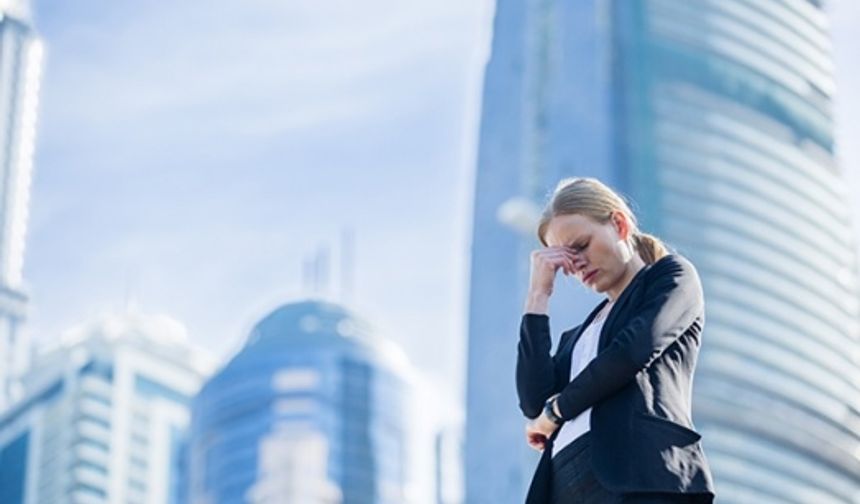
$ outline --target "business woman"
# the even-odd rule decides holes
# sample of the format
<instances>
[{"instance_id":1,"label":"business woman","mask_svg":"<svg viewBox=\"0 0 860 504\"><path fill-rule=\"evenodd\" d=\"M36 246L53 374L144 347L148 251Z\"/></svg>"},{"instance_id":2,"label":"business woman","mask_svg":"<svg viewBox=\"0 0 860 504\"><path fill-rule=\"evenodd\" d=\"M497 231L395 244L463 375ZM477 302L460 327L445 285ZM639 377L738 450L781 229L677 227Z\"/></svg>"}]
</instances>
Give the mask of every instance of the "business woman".
<instances>
[{"instance_id":1,"label":"business woman","mask_svg":"<svg viewBox=\"0 0 860 504\"><path fill-rule=\"evenodd\" d=\"M543 248L531 252L530 284L520 328L516 377L520 408L528 419L525 430L528 444L543 452L527 495L526 503L591 504L634 503L712 503L715 495L711 472L701 444L701 437L692 424L691 403L692 384L704 326L704 298L697 271L687 258L668 251L660 240L638 230L635 217L624 200L610 188L593 177L561 180L547 205L536 231ZM557 271L574 276L586 286L605 296L580 325L562 333L554 355L550 355L551 345L548 305Z\"/></svg>"}]
</instances>

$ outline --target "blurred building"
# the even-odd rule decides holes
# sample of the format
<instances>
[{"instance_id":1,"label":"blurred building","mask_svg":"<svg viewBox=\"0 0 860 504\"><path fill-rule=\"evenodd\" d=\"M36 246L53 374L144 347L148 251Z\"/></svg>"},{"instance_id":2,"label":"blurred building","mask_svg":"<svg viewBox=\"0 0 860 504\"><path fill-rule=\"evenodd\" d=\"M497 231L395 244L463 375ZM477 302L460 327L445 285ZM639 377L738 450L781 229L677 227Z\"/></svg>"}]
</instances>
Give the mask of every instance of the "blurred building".
<instances>
[{"instance_id":1,"label":"blurred building","mask_svg":"<svg viewBox=\"0 0 860 504\"><path fill-rule=\"evenodd\" d=\"M16 384L16 379L26 367L29 349L21 326L26 316L27 296L22 279L23 260L28 213L42 53L42 45L30 23L28 1L0 1L0 411L20 395L20 388Z\"/></svg>"},{"instance_id":2,"label":"blurred building","mask_svg":"<svg viewBox=\"0 0 860 504\"><path fill-rule=\"evenodd\" d=\"M529 251L539 246L535 235L536 213L561 177L594 175L632 199L642 228L661 237L696 264L705 287L707 319L694 393L694 421L714 471L719 502L856 502L860 486L860 302L856 238L853 234L846 177L834 160L832 108L834 89L828 21L821 1L804 0L753 2L746 0L540 1L498 0L496 7L492 55L486 70L475 200L472 251L466 453L468 503L521 503L539 454L526 446L513 382L518 327L528 281ZM554 349L560 332L579 323L601 296L561 287L551 305Z\"/></svg>"},{"instance_id":3,"label":"blurred building","mask_svg":"<svg viewBox=\"0 0 860 504\"><path fill-rule=\"evenodd\" d=\"M304 301L283 305L256 324L243 348L204 386L194 403L190 464L191 503L210 504L241 502L268 503L401 503L414 501L408 490L412 460L408 406L412 392L412 372L404 354L392 344L376 337L364 322L339 305L324 301Z\"/></svg>"},{"instance_id":4,"label":"blurred building","mask_svg":"<svg viewBox=\"0 0 860 504\"><path fill-rule=\"evenodd\" d=\"M435 449L435 458L436 504L464 504L463 487L463 431L461 425L448 425L441 428L437 431L434 445Z\"/></svg>"},{"instance_id":5,"label":"blurred building","mask_svg":"<svg viewBox=\"0 0 860 504\"><path fill-rule=\"evenodd\" d=\"M187 346L183 327L177 322L164 316L145 316L129 313L110 317L71 331L61 343L40 353L24 380L25 396L0 417L0 501L4 504L153 503L180 504L185 494L183 471L185 460L191 400L212 364Z\"/></svg>"}]
</instances>

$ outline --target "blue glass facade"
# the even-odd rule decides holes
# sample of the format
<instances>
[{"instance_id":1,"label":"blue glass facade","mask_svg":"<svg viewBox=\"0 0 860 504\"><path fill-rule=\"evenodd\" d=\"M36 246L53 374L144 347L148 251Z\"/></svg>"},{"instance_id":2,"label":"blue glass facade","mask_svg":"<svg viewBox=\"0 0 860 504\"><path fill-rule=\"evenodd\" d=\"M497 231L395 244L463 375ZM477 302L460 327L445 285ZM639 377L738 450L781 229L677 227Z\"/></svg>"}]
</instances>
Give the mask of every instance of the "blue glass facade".
<instances>
[{"instance_id":1,"label":"blue glass facade","mask_svg":"<svg viewBox=\"0 0 860 504\"><path fill-rule=\"evenodd\" d=\"M845 179L834 159L832 106L834 87L827 19L821 7L814 2L678 2L650 0L617 15L630 28L620 38L625 67L638 74L637 84L624 86L624 112L637 124L638 136L628 151L628 162L641 183L653 185L651 207L660 234L687 252L701 273L707 301L707 329L695 387L694 420L702 433L722 502L854 502L860 490L860 385L855 378L860 369L850 355L860 344L860 318L856 248Z\"/></svg>"},{"instance_id":2,"label":"blue glass facade","mask_svg":"<svg viewBox=\"0 0 860 504\"><path fill-rule=\"evenodd\" d=\"M847 185L833 155L832 104L834 89L826 16L819 3L806 1L666 0L578 2L498 0L491 59L486 70L474 214L470 302L466 464L467 502L521 503L538 455L523 442L523 418L517 407L513 381L517 329L528 279L528 252L539 245L533 233L523 236L499 221L499 207L512 198L524 198L539 208L560 177L595 175L631 199L641 227L695 262L705 288L707 323L694 387L694 418L713 468L720 502L853 502L860 488L860 389L857 360L851 357L860 344L860 305L856 240L852 233ZM553 338L579 322L600 297L560 286L551 304Z\"/></svg>"},{"instance_id":3,"label":"blue glass facade","mask_svg":"<svg viewBox=\"0 0 860 504\"><path fill-rule=\"evenodd\" d=\"M530 250L538 245L533 231L525 237L499 217L503 207L520 198L537 205L561 177L575 173L599 177L612 184L621 182L609 168L612 162L611 77L611 27L605 2L585 0L574 3L500 0L496 4L492 56L486 68L474 203L468 334L467 413L465 443L466 502L473 503L521 503L539 454L524 443L524 419L518 408L514 387L516 334L526 293ZM558 289L551 305L578 308L554 311L553 328L575 325L596 299L584 290Z\"/></svg>"},{"instance_id":4,"label":"blue glass facade","mask_svg":"<svg viewBox=\"0 0 860 504\"><path fill-rule=\"evenodd\" d=\"M266 477L281 478L283 487L267 495L269 499L303 498L310 502L394 503L403 501L408 456L404 412L406 386L396 366L388 359L363 324L341 307L326 302L302 302L282 306L255 326L244 348L206 384L194 402L190 459L191 502L244 502L247 495L270 492ZM301 455L321 460L321 474L314 475L319 481L284 484L297 473L289 469L290 461L280 463L283 474L271 473L265 466L268 457L263 447L280 434L297 436L297 444L316 435L324 441L320 452ZM288 444L274 450L288 451Z\"/></svg>"},{"instance_id":5,"label":"blue glass facade","mask_svg":"<svg viewBox=\"0 0 860 504\"><path fill-rule=\"evenodd\" d=\"M28 447L29 443L29 432L25 432L9 442L4 446L0 446L0 502L7 504L24 504Z\"/></svg>"}]
</instances>

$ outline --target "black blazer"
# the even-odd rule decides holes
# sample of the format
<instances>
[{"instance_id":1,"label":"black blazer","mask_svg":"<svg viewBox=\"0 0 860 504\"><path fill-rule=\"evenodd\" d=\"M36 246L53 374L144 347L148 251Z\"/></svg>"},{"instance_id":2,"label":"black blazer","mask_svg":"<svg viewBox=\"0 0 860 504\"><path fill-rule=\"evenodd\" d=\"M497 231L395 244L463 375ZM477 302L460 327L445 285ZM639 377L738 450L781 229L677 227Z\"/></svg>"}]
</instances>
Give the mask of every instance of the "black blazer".
<instances>
[{"instance_id":1,"label":"black blazer","mask_svg":"<svg viewBox=\"0 0 860 504\"><path fill-rule=\"evenodd\" d=\"M691 416L692 383L704 324L704 298L698 273L690 261L678 254L670 254L640 269L619 297L609 313L599 336L598 354L573 380L569 380L572 350L581 333L609 300L604 300L589 314L583 324L563 332L554 355L550 355L551 341L548 315L527 313L522 316L516 371L516 382L520 408L528 419L541 415L545 400L559 391L558 407L564 420L570 420L591 406L592 466L598 481L612 492L653 491L689 493L702 493L702 502L712 502L715 494L711 472L700 442L701 436L693 427ZM526 503L549 503L552 444L560 429L546 443L529 491Z\"/></svg>"}]
</instances>

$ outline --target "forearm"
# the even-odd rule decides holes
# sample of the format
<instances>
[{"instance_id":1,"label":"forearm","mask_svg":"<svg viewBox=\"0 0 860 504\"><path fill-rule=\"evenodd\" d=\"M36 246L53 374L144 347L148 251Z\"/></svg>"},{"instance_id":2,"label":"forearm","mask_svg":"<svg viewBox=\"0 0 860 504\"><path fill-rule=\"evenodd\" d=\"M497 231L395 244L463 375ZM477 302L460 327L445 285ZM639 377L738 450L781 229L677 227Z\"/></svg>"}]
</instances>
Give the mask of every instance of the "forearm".
<instances>
[{"instance_id":1,"label":"forearm","mask_svg":"<svg viewBox=\"0 0 860 504\"><path fill-rule=\"evenodd\" d=\"M633 380L639 369L617 348L611 348L604 351L563 388L555 402L557 416L567 421L574 418L584 411L598 402L616 393Z\"/></svg>"},{"instance_id":2,"label":"forearm","mask_svg":"<svg viewBox=\"0 0 860 504\"><path fill-rule=\"evenodd\" d=\"M527 296L524 305L524 313L543 314L548 314L549 295L544 293L530 293Z\"/></svg>"},{"instance_id":3,"label":"forearm","mask_svg":"<svg viewBox=\"0 0 860 504\"><path fill-rule=\"evenodd\" d=\"M550 354L551 346L551 340L548 315L531 313L525 313L522 318L520 329L516 369L516 382L520 408L527 418L534 418L540 415L546 399L554 393L555 381L555 364Z\"/></svg>"}]
</instances>

